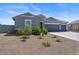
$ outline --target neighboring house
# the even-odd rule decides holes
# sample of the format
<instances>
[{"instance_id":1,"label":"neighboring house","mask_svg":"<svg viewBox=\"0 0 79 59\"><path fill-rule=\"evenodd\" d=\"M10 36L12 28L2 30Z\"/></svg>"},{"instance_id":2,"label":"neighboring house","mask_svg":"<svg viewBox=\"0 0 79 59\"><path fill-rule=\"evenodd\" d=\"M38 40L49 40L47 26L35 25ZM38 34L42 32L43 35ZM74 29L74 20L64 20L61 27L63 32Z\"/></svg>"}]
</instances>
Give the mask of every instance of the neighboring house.
<instances>
[{"instance_id":1,"label":"neighboring house","mask_svg":"<svg viewBox=\"0 0 79 59\"><path fill-rule=\"evenodd\" d=\"M23 13L25 14L21 14L13 17L13 19L15 23L15 29L14 27L15 30L19 28L22 28L27 25L31 25L32 27L36 26L41 26L41 22L42 23L42 27L46 27L48 30L49 31L66 31L67 30L66 26L67 28L67 22L58 20L52 17L47 18L43 15L42 14L36 15L34 15L30 13ZM33 29L34 28L32 28L32 29Z\"/></svg>"},{"instance_id":2,"label":"neighboring house","mask_svg":"<svg viewBox=\"0 0 79 59\"><path fill-rule=\"evenodd\" d=\"M68 24L68 27L70 31L79 31L79 20L75 20L77 21L74 21Z\"/></svg>"}]
</instances>

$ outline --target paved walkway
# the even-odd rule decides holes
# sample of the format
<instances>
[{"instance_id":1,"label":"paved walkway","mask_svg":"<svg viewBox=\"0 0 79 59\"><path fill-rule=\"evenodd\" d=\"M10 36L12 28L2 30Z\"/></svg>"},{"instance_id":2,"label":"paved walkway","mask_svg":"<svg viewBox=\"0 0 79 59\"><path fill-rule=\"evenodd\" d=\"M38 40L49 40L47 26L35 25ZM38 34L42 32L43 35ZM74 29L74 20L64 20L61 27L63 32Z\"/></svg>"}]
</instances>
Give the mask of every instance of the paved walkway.
<instances>
[{"instance_id":1,"label":"paved walkway","mask_svg":"<svg viewBox=\"0 0 79 59\"><path fill-rule=\"evenodd\" d=\"M79 33L75 32L50 32L50 34L52 34L60 36L67 38L74 40L79 41Z\"/></svg>"}]
</instances>

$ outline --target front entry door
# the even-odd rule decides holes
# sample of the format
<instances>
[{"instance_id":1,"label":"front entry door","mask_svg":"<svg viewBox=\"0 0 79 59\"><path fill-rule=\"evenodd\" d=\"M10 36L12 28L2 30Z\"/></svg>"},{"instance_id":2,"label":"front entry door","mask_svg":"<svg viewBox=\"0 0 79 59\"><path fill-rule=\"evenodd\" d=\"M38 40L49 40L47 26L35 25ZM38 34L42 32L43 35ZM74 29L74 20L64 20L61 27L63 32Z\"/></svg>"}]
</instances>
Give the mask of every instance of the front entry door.
<instances>
[{"instance_id":1,"label":"front entry door","mask_svg":"<svg viewBox=\"0 0 79 59\"><path fill-rule=\"evenodd\" d=\"M25 26L31 26L32 25L32 21L29 19L27 20L26 18L25 22Z\"/></svg>"}]
</instances>

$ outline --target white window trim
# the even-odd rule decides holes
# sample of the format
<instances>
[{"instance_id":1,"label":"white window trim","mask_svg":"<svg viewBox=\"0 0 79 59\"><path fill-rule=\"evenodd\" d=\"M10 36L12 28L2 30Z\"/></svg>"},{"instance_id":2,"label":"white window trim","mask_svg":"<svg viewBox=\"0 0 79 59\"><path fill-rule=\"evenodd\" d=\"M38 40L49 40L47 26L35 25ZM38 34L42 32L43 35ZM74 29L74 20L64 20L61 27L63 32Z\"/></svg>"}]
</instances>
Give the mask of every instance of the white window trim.
<instances>
[{"instance_id":1,"label":"white window trim","mask_svg":"<svg viewBox=\"0 0 79 59\"><path fill-rule=\"evenodd\" d=\"M29 21L30 21L30 25L32 25L32 20L28 19L25 19L25 25L26 27L26 22Z\"/></svg>"},{"instance_id":2,"label":"white window trim","mask_svg":"<svg viewBox=\"0 0 79 59\"><path fill-rule=\"evenodd\" d=\"M59 25L59 30L61 30L61 25Z\"/></svg>"}]
</instances>

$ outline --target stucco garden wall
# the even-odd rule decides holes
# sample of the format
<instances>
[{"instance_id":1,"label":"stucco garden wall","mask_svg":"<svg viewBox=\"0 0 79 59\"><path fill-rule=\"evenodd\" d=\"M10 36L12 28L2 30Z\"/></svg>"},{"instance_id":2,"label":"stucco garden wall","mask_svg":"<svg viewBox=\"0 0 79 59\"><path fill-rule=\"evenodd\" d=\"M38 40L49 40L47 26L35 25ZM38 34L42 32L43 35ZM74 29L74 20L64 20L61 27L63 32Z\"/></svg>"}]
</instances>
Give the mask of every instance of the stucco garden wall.
<instances>
[{"instance_id":1,"label":"stucco garden wall","mask_svg":"<svg viewBox=\"0 0 79 59\"><path fill-rule=\"evenodd\" d=\"M12 32L14 29L14 25L0 25L0 33L5 33Z\"/></svg>"}]
</instances>

